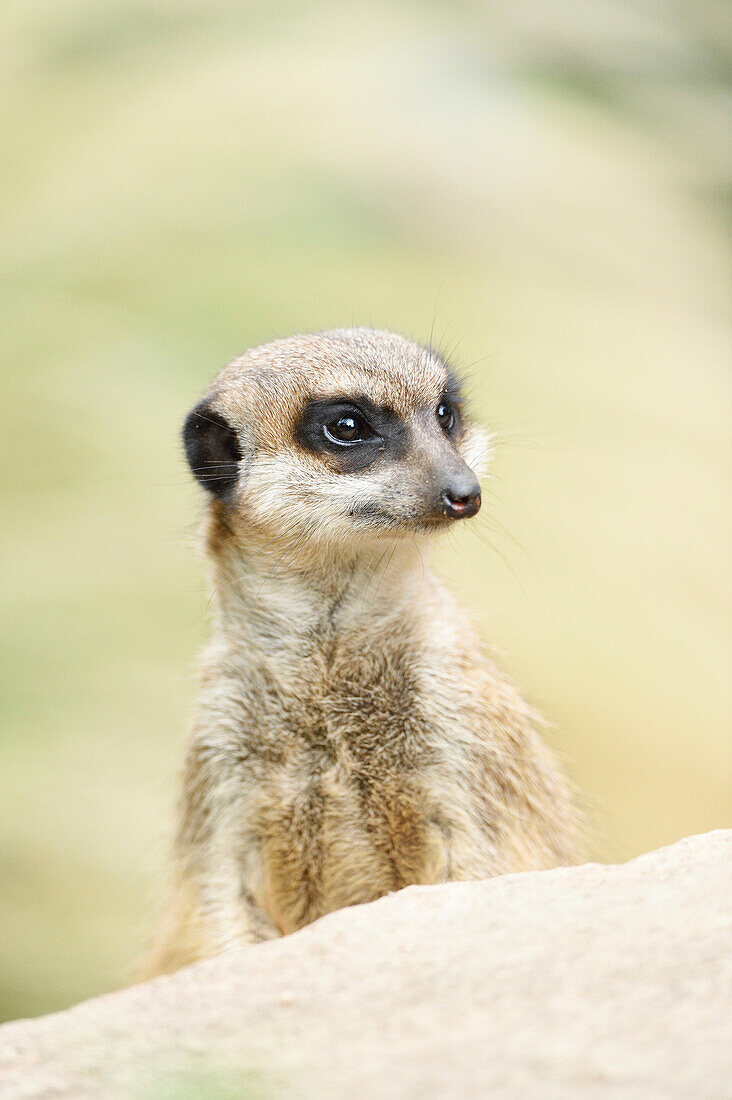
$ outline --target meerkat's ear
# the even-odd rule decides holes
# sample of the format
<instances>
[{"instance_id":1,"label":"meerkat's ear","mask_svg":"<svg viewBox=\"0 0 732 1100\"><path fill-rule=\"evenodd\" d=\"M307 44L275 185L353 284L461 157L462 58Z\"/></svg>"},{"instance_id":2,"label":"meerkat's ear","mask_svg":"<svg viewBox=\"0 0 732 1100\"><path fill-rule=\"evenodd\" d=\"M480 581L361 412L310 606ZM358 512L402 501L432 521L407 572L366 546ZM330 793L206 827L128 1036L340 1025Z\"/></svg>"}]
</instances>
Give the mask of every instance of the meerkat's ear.
<instances>
[{"instance_id":1,"label":"meerkat's ear","mask_svg":"<svg viewBox=\"0 0 732 1100\"><path fill-rule=\"evenodd\" d=\"M242 454L239 438L235 430L220 413L213 409L205 399L194 407L185 420L182 433L186 456L192 472L201 485L214 496L223 498L237 485Z\"/></svg>"}]
</instances>

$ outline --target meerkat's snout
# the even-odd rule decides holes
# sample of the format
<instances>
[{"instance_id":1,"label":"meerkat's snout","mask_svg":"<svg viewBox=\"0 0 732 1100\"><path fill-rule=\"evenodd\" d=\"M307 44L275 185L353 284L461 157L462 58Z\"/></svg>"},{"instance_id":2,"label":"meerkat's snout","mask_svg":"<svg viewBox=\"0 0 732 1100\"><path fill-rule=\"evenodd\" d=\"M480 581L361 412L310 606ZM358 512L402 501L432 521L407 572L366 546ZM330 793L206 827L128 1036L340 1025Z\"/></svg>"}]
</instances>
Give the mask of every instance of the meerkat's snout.
<instances>
[{"instance_id":1,"label":"meerkat's snout","mask_svg":"<svg viewBox=\"0 0 732 1100\"><path fill-rule=\"evenodd\" d=\"M401 411L386 405L378 406L358 391L334 400L316 399L307 402L295 426L294 438L308 457L317 457L320 465L312 470L319 484L327 483L332 501L361 530L397 535L436 528L455 520L475 516L481 505L481 489L476 475L461 453L468 429L456 403L444 397ZM299 465L302 473L311 468Z\"/></svg>"},{"instance_id":2,"label":"meerkat's snout","mask_svg":"<svg viewBox=\"0 0 732 1100\"><path fill-rule=\"evenodd\" d=\"M481 488L476 474L461 453L465 432L465 425L457 426L457 412L441 401L436 413L431 410L422 410L412 417L409 430L414 467L424 486L423 492L417 492L417 521L423 520L429 524L473 517L479 510L481 503Z\"/></svg>"}]
</instances>

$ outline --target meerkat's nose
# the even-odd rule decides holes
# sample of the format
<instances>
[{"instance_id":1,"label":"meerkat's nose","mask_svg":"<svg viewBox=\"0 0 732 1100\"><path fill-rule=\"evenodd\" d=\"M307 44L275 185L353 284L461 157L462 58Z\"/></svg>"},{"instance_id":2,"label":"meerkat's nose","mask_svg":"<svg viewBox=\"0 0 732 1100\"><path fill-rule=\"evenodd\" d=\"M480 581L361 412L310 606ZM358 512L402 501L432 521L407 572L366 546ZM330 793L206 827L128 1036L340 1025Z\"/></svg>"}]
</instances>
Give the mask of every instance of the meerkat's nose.
<instances>
[{"instance_id":1,"label":"meerkat's nose","mask_svg":"<svg viewBox=\"0 0 732 1100\"><path fill-rule=\"evenodd\" d=\"M444 513L453 518L468 518L474 516L479 510L481 506L481 500L480 485L471 470L468 475L456 479L442 491L440 500Z\"/></svg>"}]
</instances>

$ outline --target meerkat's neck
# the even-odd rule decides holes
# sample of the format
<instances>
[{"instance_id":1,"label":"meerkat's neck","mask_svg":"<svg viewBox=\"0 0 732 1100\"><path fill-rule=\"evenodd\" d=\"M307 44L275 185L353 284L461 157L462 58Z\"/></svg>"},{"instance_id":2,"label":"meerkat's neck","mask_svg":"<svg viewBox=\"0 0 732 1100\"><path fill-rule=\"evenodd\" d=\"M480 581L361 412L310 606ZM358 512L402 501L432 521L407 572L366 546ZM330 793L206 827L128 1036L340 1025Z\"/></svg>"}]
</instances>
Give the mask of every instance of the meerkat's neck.
<instances>
[{"instance_id":1,"label":"meerkat's neck","mask_svg":"<svg viewBox=\"0 0 732 1100\"><path fill-rule=\"evenodd\" d=\"M326 556L303 562L269 546L247 546L233 540L215 560L214 578L220 630L238 646L292 651L302 655L304 638L367 626L371 622L394 616L413 617L419 606L419 588L429 574L425 549L411 542L385 543L383 547L347 559Z\"/></svg>"}]
</instances>

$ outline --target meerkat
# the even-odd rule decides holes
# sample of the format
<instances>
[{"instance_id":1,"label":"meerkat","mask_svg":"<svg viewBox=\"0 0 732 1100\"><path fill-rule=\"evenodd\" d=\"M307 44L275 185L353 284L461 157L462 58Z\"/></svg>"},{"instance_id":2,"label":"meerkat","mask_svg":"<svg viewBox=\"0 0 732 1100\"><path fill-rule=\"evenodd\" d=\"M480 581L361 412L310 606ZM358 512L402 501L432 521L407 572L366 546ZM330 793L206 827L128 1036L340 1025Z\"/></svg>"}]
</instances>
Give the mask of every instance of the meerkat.
<instances>
[{"instance_id":1,"label":"meerkat","mask_svg":"<svg viewBox=\"0 0 732 1100\"><path fill-rule=\"evenodd\" d=\"M377 898L408 885L474 879L574 862L578 851L574 799L560 768L539 735L540 721L496 664L425 561L426 544L435 534L477 514L481 503L478 476L490 452L489 438L469 419L457 376L438 354L395 334L358 328L283 339L251 350L225 367L185 421L183 437L188 464L207 496L203 541L213 566L214 633L203 657L200 695L184 768L174 862L175 888L149 973L161 973L210 955L293 932L331 911Z\"/></svg>"}]
</instances>

